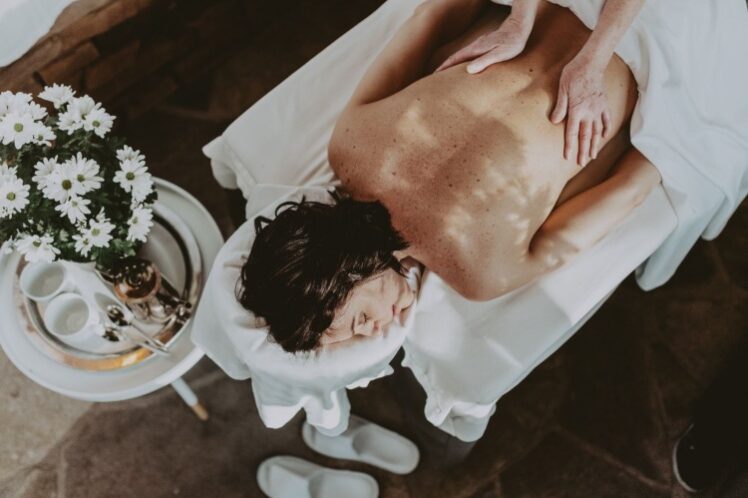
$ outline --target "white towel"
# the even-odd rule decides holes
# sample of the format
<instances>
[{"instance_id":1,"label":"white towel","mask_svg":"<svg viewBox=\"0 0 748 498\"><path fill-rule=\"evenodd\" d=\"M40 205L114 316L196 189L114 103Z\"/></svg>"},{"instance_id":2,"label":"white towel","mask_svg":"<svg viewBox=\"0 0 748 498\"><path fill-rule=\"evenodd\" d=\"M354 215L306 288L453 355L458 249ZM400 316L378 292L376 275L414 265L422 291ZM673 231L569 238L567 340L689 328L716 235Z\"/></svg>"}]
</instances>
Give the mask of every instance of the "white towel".
<instances>
[{"instance_id":1,"label":"white towel","mask_svg":"<svg viewBox=\"0 0 748 498\"><path fill-rule=\"evenodd\" d=\"M252 388L260 416L268 427L281 427L300 410L305 409L308 422L330 436L346 430L350 406L345 392L345 388L364 387L372 380L393 373L389 363L400 348L413 321L412 313L403 324L393 323L382 338L371 338L340 347L311 354L289 354L270 339L264 322L242 307L235 297L235 290L243 264L254 240L254 218L259 215L273 218L276 205L289 200L300 200L303 195L308 200L330 203L332 199L325 188L299 188L260 184L252 187L248 209L248 220L232 236L218 254L204 291L202 300L196 313L192 339L210 358L235 379L252 379ZM414 266L408 274L409 284L416 285L419 278L419 268Z\"/></svg>"}]
</instances>

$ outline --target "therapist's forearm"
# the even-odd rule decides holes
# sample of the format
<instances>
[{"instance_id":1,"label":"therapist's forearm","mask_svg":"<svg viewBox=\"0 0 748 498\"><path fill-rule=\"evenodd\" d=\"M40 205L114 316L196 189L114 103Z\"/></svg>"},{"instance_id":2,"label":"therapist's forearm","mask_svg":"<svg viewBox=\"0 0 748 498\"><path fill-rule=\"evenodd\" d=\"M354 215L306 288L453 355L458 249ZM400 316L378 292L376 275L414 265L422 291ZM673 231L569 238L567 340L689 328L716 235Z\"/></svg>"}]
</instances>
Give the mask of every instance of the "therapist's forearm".
<instances>
[{"instance_id":1,"label":"therapist's forearm","mask_svg":"<svg viewBox=\"0 0 748 498\"><path fill-rule=\"evenodd\" d=\"M616 47L644 4L644 0L606 0L599 17L595 28L580 52L579 56L594 64L604 68L610 60Z\"/></svg>"},{"instance_id":2,"label":"therapist's forearm","mask_svg":"<svg viewBox=\"0 0 748 498\"><path fill-rule=\"evenodd\" d=\"M528 36L534 23L539 6L541 0L515 0L512 6L509 18L510 19L519 24Z\"/></svg>"}]
</instances>

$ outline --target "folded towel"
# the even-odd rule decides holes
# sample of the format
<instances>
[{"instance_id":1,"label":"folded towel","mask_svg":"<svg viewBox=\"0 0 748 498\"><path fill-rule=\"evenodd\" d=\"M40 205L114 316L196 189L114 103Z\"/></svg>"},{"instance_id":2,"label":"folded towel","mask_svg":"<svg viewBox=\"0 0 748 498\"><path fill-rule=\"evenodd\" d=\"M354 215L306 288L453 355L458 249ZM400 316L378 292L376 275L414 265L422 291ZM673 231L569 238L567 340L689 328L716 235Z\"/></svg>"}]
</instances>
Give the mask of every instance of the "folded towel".
<instances>
[{"instance_id":1,"label":"folded towel","mask_svg":"<svg viewBox=\"0 0 748 498\"><path fill-rule=\"evenodd\" d=\"M413 325L413 314L409 315L404 324L392 323L383 337L375 337L328 350L304 354L290 354L270 339L265 322L241 306L234 294L242 267L254 240L254 218L260 215L273 219L276 206L288 200L300 200L303 195L308 200L330 203L332 199L325 188L315 187L301 188L259 184L252 187L247 220L232 236L218 254L204 291L202 300L194 318L192 340L215 362L234 379L252 378L252 388L260 416L268 427L281 427L301 409L306 411L307 421L326 434L334 435L347 429L349 406L345 388L364 387L372 380L393 373L389 363L401 346L408 330ZM408 280L411 285L418 285L420 268L414 265L409 271Z\"/></svg>"}]
</instances>

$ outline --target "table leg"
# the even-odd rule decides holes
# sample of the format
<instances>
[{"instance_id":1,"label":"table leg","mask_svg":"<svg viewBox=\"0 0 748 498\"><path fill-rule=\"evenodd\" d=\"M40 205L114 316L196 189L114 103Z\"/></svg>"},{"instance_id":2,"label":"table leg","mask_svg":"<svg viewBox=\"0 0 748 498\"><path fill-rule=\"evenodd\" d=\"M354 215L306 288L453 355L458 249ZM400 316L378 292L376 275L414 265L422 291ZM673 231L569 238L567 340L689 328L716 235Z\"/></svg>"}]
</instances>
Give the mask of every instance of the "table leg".
<instances>
[{"instance_id":1,"label":"table leg","mask_svg":"<svg viewBox=\"0 0 748 498\"><path fill-rule=\"evenodd\" d=\"M202 421L206 421L209 417L208 411L206 409L200 402L194 392L181 377L170 384L176 391L187 405L191 408L198 418Z\"/></svg>"}]
</instances>

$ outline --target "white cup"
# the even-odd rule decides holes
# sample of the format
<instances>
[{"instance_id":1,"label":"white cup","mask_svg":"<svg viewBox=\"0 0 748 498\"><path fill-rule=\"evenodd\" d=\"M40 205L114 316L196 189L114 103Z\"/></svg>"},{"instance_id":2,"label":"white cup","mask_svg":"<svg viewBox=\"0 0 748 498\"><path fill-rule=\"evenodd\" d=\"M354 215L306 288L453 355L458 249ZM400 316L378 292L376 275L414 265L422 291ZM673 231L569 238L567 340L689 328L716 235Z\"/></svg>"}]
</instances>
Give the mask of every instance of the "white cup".
<instances>
[{"instance_id":1,"label":"white cup","mask_svg":"<svg viewBox=\"0 0 748 498\"><path fill-rule=\"evenodd\" d=\"M74 289L74 284L65 266L60 262L37 262L25 266L21 273L19 281L21 291L30 299L40 303L45 303L60 294Z\"/></svg>"},{"instance_id":2,"label":"white cup","mask_svg":"<svg viewBox=\"0 0 748 498\"><path fill-rule=\"evenodd\" d=\"M58 295L50 300L44 312L44 320L47 330L69 344L80 344L87 341L93 337L97 337L96 328L100 323L100 315L93 305L76 293L66 292Z\"/></svg>"}]
</instances>

